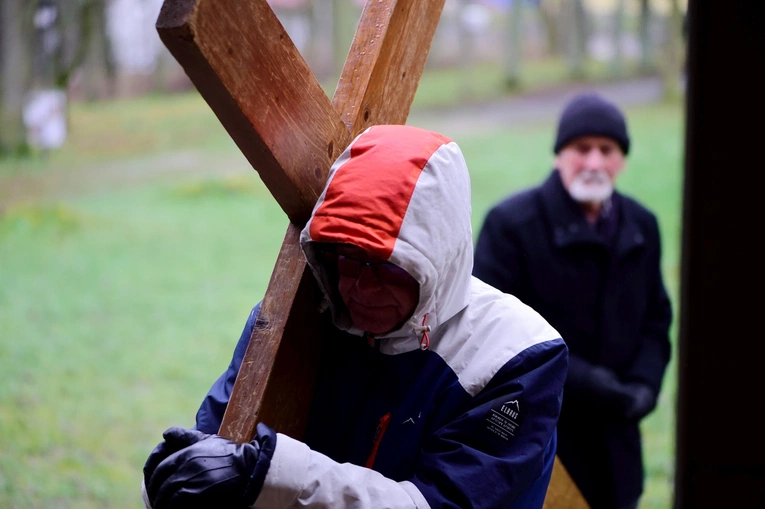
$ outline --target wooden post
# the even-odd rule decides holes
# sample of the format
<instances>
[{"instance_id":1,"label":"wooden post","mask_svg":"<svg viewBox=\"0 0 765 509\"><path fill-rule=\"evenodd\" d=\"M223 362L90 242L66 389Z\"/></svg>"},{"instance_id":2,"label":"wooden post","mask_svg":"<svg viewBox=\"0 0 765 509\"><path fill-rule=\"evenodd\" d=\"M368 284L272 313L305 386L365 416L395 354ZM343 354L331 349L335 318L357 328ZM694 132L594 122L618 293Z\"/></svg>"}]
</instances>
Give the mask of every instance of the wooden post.
<instances>
[{"instance_id":1,"label":"wooden post","mask_svg":"<svg viewBox=\"0 0 765 509\"><path fill-rule=\"evenodd\" d=\"M762 228L762 120L765 115L765 77L761 65L765 56L765 10L760 2L707 2L689 1L689 39L680 303L678 368L679 372L676 441L675 509L730 507L745 509L765 508L765 444L759 399L765 350L759 318L762 314L765 248L759 238Z\"/></svg>"}]
</instances>

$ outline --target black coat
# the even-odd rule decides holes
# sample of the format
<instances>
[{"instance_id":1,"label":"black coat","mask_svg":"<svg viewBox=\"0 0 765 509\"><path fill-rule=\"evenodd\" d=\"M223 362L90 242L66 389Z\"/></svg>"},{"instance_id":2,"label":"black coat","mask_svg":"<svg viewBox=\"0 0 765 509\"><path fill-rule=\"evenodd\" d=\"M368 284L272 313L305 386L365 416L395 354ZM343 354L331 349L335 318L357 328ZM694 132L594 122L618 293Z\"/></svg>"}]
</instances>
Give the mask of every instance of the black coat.
<instances>
[{"instance_id":1,"label":"black coat","mask_svg":"<svg viewBox=\"0 0 765 509\"><path fill-rule=\"evenodd\" d=\"M514 295L536 310L558 330L569 347L571 357L558 430L559 438L558 455L593 508L612 508L634 500L642 493L643 471L638 423L605 411L581 385L593 365L606 366L616 373L622 382L640 382L650 386L658 395L670 356L669 329L673 314L660 271L660 236L655 216L635 201L619 193L614 193L613 202L618 219L616 234L612 243L608 243L586 220L580 206L570 198L556 170L542 185L509 197L490 210L478 238L475 255L474 275L501 290Z\"/></svg>"}]
</instances>

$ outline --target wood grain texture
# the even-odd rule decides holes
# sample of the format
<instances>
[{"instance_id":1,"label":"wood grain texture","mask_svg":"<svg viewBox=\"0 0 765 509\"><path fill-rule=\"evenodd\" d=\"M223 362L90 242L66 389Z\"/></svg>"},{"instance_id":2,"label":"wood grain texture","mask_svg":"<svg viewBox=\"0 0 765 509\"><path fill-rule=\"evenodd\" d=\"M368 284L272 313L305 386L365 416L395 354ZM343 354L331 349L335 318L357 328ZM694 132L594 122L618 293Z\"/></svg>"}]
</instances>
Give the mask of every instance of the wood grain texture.
<instances>
[{"instance_id":1,"label":"wood grain texture","mask_svg":"<svg viewBox=\"0 0 765 509\"><path fill-rule=\"evenodd\" d=\"M384 1L368 1L365 6L333 98L333 104L353 136L374 124L405 124L443 7L445 0L388 0Z\"/></svg>"},{"instance_id":2,"label":"wood grain texture","mask_svg":"<svg viewBox=\"0 0 765 509\"><path fill-rule=\"evenodd\" d=\"M313 392L318 364L317 360L321 352L320 317L318 311L321 296L315 280L308 270L299 245L300 228L290 223L265 296L231 395L219 434L241 443L253 439L257 422L264 422L280 432L296 438L302 437Z\"/></svg>"},{"instance_id":3,"label":"wood grain texture","mask_svg":"<svg viewBox=\"0 0 765 509\"><path fill-rule=\"evenodd\" d=\"M584 498L562 463L557 456L556 456L551 480L545 498L543 509L590 509L589 505Z\"/></svg>"},{"instance_id":4,"label":"wood grain texture","mask_svg":"<svg viewBox=\"0 0 765 509\"><path fill-rule=\"evenodd\" d=\"M299 224L305 223L324 185L330 165L350 141L349 132L266 0L244 0L233 2L221 2L217 0L165 0L156 25L162 41L181 65L189 77L292 222Z\"/></svg>"}]
</instances>

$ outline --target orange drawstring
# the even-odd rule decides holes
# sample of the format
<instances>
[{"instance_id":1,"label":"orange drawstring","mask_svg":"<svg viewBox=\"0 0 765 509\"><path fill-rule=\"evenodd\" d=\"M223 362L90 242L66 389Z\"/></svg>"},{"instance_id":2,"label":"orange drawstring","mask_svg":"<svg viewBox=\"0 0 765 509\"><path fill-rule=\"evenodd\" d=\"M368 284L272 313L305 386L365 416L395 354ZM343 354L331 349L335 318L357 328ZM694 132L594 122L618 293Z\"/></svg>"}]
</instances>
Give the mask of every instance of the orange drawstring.
<instances>
[{"instance_id":1,"label":"orange drawstring","mask_svg":"<svg viewBox=\"0 0 765 509\"><path fill-rule=\"evenodd\" d=\"M427 318L428 314L427 313L423 315L422 326L422 335L420 341L420 346L422 350L426 350L429 346L430 342L429 335L428 333L430 329L430 327L426 325Z\"/></svg>"}]
</instances>

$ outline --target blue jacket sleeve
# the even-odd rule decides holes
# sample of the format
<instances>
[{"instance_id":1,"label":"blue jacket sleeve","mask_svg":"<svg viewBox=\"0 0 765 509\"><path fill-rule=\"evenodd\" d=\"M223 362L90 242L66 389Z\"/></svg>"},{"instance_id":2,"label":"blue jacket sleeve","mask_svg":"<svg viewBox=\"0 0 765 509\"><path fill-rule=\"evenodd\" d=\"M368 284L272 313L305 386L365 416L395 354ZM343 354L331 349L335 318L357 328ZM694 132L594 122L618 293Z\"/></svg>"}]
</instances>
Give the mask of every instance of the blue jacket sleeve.
<instances>
[{"instance_id":1,"label":"blue jacket sleeve","mask_svg":"<svg viewBox=\"0 0 765 509\"><path fill-rule=\"evenodd\" d=\"M218 378L205 397L196 415L196 423L194 428L208 434L217 434L219 429L241 364L249 342L260 307L259 302L251 311L235 349L232 359L226 371Z\"/></svg>"}]
</instances>

